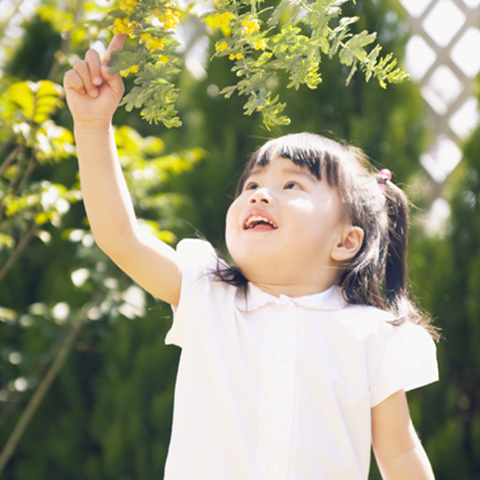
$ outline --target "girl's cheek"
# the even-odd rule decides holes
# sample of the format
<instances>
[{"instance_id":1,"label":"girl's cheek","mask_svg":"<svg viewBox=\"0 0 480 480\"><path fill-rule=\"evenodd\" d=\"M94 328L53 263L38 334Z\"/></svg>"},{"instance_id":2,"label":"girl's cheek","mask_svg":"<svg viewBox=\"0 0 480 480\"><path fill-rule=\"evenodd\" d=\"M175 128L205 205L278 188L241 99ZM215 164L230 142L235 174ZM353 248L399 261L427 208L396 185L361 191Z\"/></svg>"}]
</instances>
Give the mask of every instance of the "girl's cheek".
<instances>
[{"instance_id":1,"label":"girl's cheek","mask_svg":"<svg viewBox=\"0 0 480 480\"><path fill-rule=\"evenodd\" d=\"M289 205L299 211L301 211L307 213L313 212L315 210L315 206L310 200L298 198L299 199L292 200Z\"/></svg>"},{"instance_id":2,"label":"girl's cheek","mask_svg":"<svg viewBox=\"0 0 480 480\"><path fill-rule=\"evenodd\" d=\"M230 205L227 211L227 218L233 214L236 208L237 204L237 200L233 200L235 201Z\"/></svg>"},{"instance_id":3,"label":"girl's cheek","mask_svg":"<svg viewBox=\"0 0 480 480\"><path fill-rule=\"evenodd\" d=\"M227 228L232 226L234 222L236 214L237 216L238 214L238 204L236 199L230 206L227 212L226 217L226 224Z\"/></svg>"}]
</instances>

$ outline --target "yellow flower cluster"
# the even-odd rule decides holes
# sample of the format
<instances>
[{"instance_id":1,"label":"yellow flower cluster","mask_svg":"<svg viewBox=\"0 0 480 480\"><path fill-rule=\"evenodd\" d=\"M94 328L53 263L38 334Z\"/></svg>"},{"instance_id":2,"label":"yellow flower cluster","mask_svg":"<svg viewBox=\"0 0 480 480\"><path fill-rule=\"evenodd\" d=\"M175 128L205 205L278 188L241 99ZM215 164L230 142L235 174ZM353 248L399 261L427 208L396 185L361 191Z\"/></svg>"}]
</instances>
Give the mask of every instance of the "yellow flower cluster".
<instances>
[{"instance_id":1,"label":"yellow flower cluster","mask_svg":"<svg viewBox=\"0 0 480 480\"><path fill-rule=\"evenodd\" d=\"M264 39L257 41L254 45L254 49L257 50L264 50L267 48L267 44L265 40Z\"/></svg>"},{"instance_id":2,"label":"yellow flower cluster","mask_svg":"<svg viewBox=\"0 0 480 480\"><path fill-rule=\"evenodd\" d=\"M254 20L246 20L242 21L242 32L246 34L251 34L256 32L260 30L260 25L258 20L256 19L252 19Z\"/></svg>"},{"instance_id":3,"label":"yellow flower cluster","mask_svg":"<svg viewBox=\"0 0 480 480\"><path fill-rule=\"evenodd\" d=\"M124 11L127 11L129 14L130 16L134 11L134 7L137 3L137 0L121 0L119 3L119 8Z\"/></svg>"},{"instance_id":4,"label":"yellow flower cluster","mask_svg":"<svg viewBox=\"0 0 480 480\"><path fill-rule=\"evenodd\" d=\"M137 73L139 70L139 66L137 65L133 65L128 69L127 69L120 71L120 73L122 77L126 77L131 73Z\"/></svg>"},{"instance_id":5,"label":"yellow flower cluster","mask_svg":"<svg viewBox=\"0 0 480 480\"><path fill-rule=\"evenodd\" d=\"M223 41L219 43L217 42L215 46L216 51L221 52L227 49L228 47L228 43L225 41Z\"/></svg>"},{"instance_id":6,"label":"yellow flower cluster","mask_svg":"<svg viewBox=\"0 0 480 480\"><path fill-rule=\"evenodd\" d=\"M212 25L221 29L228 28L229 28L230 22L235 18L233 14L230 12L224 12L222 13L216 13L213 18Z\"/></svg>"},{"instance_id":7,"label":"yellow flower cluster","mask_svg":"<svg viewBox=\"0 0 480 480\"><path fill-rule=\"evenodd\" d=\"M165 44L164 39L162 38L158 38L154 37L149 33L143 33L140 37L141 39L144 43L147 49L151 52L158 50L162 50L164 48Z\"/></svg>"},{"instance_id":8,"label":"yellow flower cluster","mask_svg":"<svg viewBox=\"0 0 480 480\"><path fill-rule=\"evenodd\" d=\"M129 18L117 18L114 20L114 24L113 33L115 34L119 33L132 35L135 27L135 23L131 22Z\"/></svg>"},{"instance_id":9,"label":"yellow flower cluster","mask_svg":"<svg viewBox=\"0 0 480 480\"><path fill-rule=\"evenodd\" d=\"M235 60L235 59L239 60L244 58L244 57L242 53L238 53L236 54L232 53L229 55L229 59L231 60Z\"/></svg>"},{"instance_id":10,"label":"yellow flower cluster","mask_svg":"<svg viewBox=\"0 0 480 480\"><path fill-rule=\"evenodd\" d=\"M170 3L165 3L164 8L164 14L160 16L160 12L157 8L154 12L154 14L159 15L158 20L163 23L165 29L173 29L177 26L180 21L180 12L176 9L178 8L175 3L169 2Z\"/></svg>"}]
</instances>

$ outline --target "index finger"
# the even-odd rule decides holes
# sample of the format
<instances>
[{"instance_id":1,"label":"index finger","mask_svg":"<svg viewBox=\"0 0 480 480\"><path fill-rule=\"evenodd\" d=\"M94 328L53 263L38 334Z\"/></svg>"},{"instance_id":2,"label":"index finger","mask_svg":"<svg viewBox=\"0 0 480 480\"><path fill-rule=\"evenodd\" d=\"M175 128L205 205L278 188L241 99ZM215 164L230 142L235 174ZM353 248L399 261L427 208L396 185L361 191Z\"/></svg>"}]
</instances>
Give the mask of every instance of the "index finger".
<instances>
[{"instance_id":1,"label":"index finger","mask_svg":"<svg viewBox=\"0 0 480 480\"><path fill-rule=\"evenodd\" d=\"M102 61L102 65L108 65L111 55L112 52L116 50L120 50L123 46L124 45L127 34L122 34L119 33L115 34L110 43L105 53L104 57Z\"/></svg>"}]
</instances>

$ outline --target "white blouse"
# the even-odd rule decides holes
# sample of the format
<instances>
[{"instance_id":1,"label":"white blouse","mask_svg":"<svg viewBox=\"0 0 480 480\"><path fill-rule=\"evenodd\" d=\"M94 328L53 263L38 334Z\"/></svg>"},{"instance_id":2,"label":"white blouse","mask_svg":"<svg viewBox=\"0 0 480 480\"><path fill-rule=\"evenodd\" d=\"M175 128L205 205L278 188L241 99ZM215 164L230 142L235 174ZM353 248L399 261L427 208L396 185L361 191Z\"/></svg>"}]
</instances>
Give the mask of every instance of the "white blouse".
<instances>
[{"instance_id":1,"label":"white blouse","mask_svg":"<svg viewBox=\"0 0 480 480\"><path fill-rule=\"evenodd\" d=\"M174 322L165 342L182 347L175 394L172 435L165 471L165 480L364 480L368 478L371 446L371 408L399 390L409 390L436 381L438 376L434 342L424 329L409 322L397 327L390 325L391 315L373 307L348 305L343 298L340 287L334 286L319 294L296 298L269 295L250 283L246 298L236 288L216 279L211 273L219 260L210 244L200 240L183 240L177 247L182 267L182 288L180 302L174 313Z\"/></svg>"}]
</instances>

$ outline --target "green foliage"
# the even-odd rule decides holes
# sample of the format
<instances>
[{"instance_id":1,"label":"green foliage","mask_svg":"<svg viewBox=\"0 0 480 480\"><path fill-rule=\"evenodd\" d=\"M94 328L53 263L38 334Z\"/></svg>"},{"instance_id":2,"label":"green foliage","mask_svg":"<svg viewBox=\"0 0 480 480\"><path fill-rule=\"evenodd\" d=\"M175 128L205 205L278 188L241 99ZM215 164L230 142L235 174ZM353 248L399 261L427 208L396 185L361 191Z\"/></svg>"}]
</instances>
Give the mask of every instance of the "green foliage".
<instances>
[{"instance_id":1,"label":"green foliage","mask_svg":"<svg viewBox=\"0 0 480 480\"><path fill-rule=\"evenodd\" d=\"M169 315L165 308L159 309L158 306L141 320L143 326L139 329L139 322L122 320L105 341L103 354L106 362L104 373L98 379L97 401L93 411L91 429L92 436L102 449L102 455L97 457L102 469L105 473L103 477L119 479L161 477L168 449L173 403L173 390L175 370L170 367L179 359L176 349L164 348L163 341L168 325L160 316ZM116 391L118 395L112 396L111 391ZM137 375L140 370L143 374Z\"/></svg>"},{"instance_id":2,"label":"green foliage","mask_svg":"<svg viewBox=\"0 0 480 480\"><path fill-rule=\"evenodd\" d=\"M162 122L167 128L178 127L182 124L176 114L174 104L177 98L177 90L165 78L178 73L178 69L173 66L173 61L168 64L164 62L159 62L156 69L153 65L146 65L143 71L139 73L135 80L136 86L126 95L122 101L122 105L125 105L127 111L131 111L134 107L140 108L145 105L140 114L147 120L155 123Z\"/></svg>"},{"instance_id":3,"label":"green foliage","mask_svg":"<svg viewBox=\"0 0 480 480\"><path fill-rule=\"evenodd\" d=\"M62 87L46 80L35 83L29 81L13 83L7 90L6 94L2 98L2 112L3 128L8 128L13 129L12 123L29 122L35 126L44 122L62 106L61 97L63 93ZM25 129L23 124L20 128Z\"/></svg>"},{"instance_id":4,"label":"green foliage","mask_svg":"<svg viewBox=\"0 0 480 480\"><path fill-rule=\"evenodd\" d=\"M130 73L137 73L135 80L135 87L122 99L122 105L126 105L127 112L135 108L143 108L140 115L148 121L156 123L161 122L168 127L177 127L181 125L174 106L177 95L177 91L171 81L172 77L179 72L177 65L179 59L174 56L176 50L179 45L173 34L182 13L177 6L166 1L156 2L149 0L138 2L134 0L123 0L119 2L119 8L110 11L107 19L99 23L100 28L113 23L115 33L128 33L130 37L139 40L134 44L128 44L120 51L113 52L110 64L112 73L121 72L125 77ZM161 21L162 27L158 26Z\"/></svg>"},{"instance_id":5,"label":"green foliage","mask_svg":"<svg viewBox=\"0 0 480 480\"><path fill-rule=\"evenodd\" d=\"M40 15L37 15L27 26L22 44L16 55L10 58L5 68L6 72L15 77L36 80L48 78L50 72L54 62L54 53L60 48L61 42L61 36L57 26L52 23L53 18L48 22L43 21Z\"/></svg>"},{"instance_id":6,"label":"green foliage","mask_svg":"<svg viewBox=\"0 0 480 480\"><path fill-rule=\"evenodd\" d=\"M78 204L81 196L77 179L72 131L58 121L63 115L62 86L50 81L16 81L3 78L0 99L0 279L0 401L3 405L0 417L2 446L13 431L20 409L44 381L44 375L59 350L80 326L87 324L76 348L91 350L111 322L148 316L148 303L154 303L115 267L95 245L83 211ZM85 375L74 379L67 374L59 383L56 398L64 397L57 406L51 398L42 404L42 409L21 445L4 473L17 478L44 478L58 472L65 478L70 476L72 463L79 465L85 462L91 475L102 478L103 461L81 449L86 444L105 445L105 459L114 447L103 437L104 429L77 435L84 426L89 393L84 387L90 380L83 361L79 367L66 366L66 370L79 368ZM176 242L176 235L190 231L186 221L193 206L187 195L170 192L174 179L190 170L205 155L201 149L184 149L168 154L161 140L139 134L125 125L115 131L121 160L142 226L152 234L167 242ZM164 433L172 412L157 405L167 394L163 380L152 396L152 411ZM148 439L157 468L163 461L158 449L165 451L168 438L159 439L157 430ZM55 432L44 426L38 430L43 415L59 417ZM53 453L53 461L38 444L38 438L45 438L51 432L47 448ZM22 462L22 448L35 450L27 456L35 464ZM150 317L156 322L160 308L157 304ZM63 436L79 439L77 443L65 442ZM160 360L151 354L147 359L159 364ZM159 356L169 360L170 356L162 351ZM183 221L177 220L181 210ZM68 23L69 15L62 18ZM157 344L164 340L156 337Z\"/></svg>"},{"instance_id":7,"label":"green foliage","mask_svg":"<svg viewBox=\"0 0 480 480\"><path fill-rule=\"evenodd\" d=\"M177 152L165 154L165 145L159 138L155 137L142 138L137 132L127 126L122 126L114 132L120 160L139 219L143 227L156 237L168 243L174 243L178 240L173 231L181 232L186 230L186 225L179 212L194 208L188 196L176 193L168 192L166 186L171 182L172 178L182 175L192 170L194 166L200 162L205 155L204 151L199 148L182 149ZM164 225L164 229L159 228Z\"/></svg>"},{"instance_id":8,"label":"green foliage","mask_svg":"<svg viewBox=\"0 0 480 480\"><path fill-rule=\"evenodd\" d=\"M391 54L380 59L381 48L378 44L368 53L366 48L375 42L377 34L364 31L354 35L350 26L359 21L358 17L342 17L341 6L349 0L322 0L298 2L283 0L276 6L259 10L262 0L216 0L216 10L203 14L202 18L210 28L212 35L219 28L224 37L216 42L214 57L228 57L233 63L231 69L237 77L237 82L221 91L228 98L235 92L248 98L243 108L246 115L261 111L264 126L269 130L276 125L287 125L291 120L282 113L286 105L272 94L272 87L282 70L289 78L288 88L298 89L302 84L313 90L323 80L319 71L322 54L331 58L338 55L340 63L350 68L347 85L359 67L365 71L367 81L374 75L384 89L387 83L400 83L409 76L396 66L396 61ZM136 73L135 86L123 101L129 112L133 107L142 108L141 115L150 122L162 122L168 127L181 125L174 106L178 94L171 80L178 71L178 59L174 57L178 44L173 37L173 32L184 13L175 4L142 0L121 0L119 8L108 13L114 24L114 32L125 33L137 41L112 56L110 64L113 72Z\"/></svg>"},{"instance_id":9,"label":"green foliage","mask_svg":"<svg viewBox=\"0 0 480 480\"><path fill-rule=\"evenodd\" d=\"M49 241L50 233L42 228L46 224L58 227L62 217L79 198L78 189L69 189L62 185L53 183L47 180L37 181L32 180L33 173L40 164L52 162L57 163L71 156L73 150L73 134L63 127L54 124L50 118L62 105L61 96L63 91L61 87L49 81L30 82L30 81L12 83L0 98L0 110L2 114L0 125L0 135L4 140L1 155L3 161L0 170L0 249L0 259L4 262L0 272L0 279L4 277L10 268L9 258L14 258L22 253L28 242L36 235L44 241Z\"/></svg>"},{"instance_id":10,"label":"green foliage","mask_svg":"<svg viewBox=\"0 0 480 480\"><path fill-rule=\"evenodd\" d=\"M50 475L71 476L71 458L86 466L84 470L77 470L82 479L87 471L91 478L105 478L102 471L114 478L130 478L127 472L162 470L169 438L168 431L170 422L174 369L152 381L158 368L175 360L176 352L160 349L168 322L158 327L159 316L167 316L163 308L117 269L94 244L93 236L87 228L65 228L65 218L56 226L62 231L60 236L51 234L47 249L60 258L60 263L46 264L46 256L18 263L17 268L25 268L25 264L37 264L36 281L53 283L49 273L54 272L62 284L62 297L58 299L59 287L40 301L15 308L0 308L0 336L4 341L0 353L5 363L13 363L7 368L0 363L0 373L3 386L0 390L0 399L7 406L6 411L39 384L44 368L37 368L50 360L77 322L88 322L73 358L66 367L54 398L63 398L53 413L50 399L37 414L37 419L56 417L55 430L51 430L52 422L41 434L41 438L48 436L51 456L32 454L30 467L21 462L12 462L11 471L15 479L42 479L48 471ZM168 228L184 234L186 227L185 220L179 221L178 211L193 207L185 195L164 192L172 179L191 169L202 157L202 151L186 149L180 153L164 154L164 144L159 139L143 137L125 125L116 132L120 156L142 227L163 241L174 242L177 236ZM131 344L128 350L118 349L117 337L111 337L110 344L111 354L95 385L84 386L92 382L84 360L72 365L85 349L97 358L96 345L111 326L125 318L130 322L140 317L144 320L141 328L136 324L128 327L128 335L121 340ZM26 436L23 448L38 451L38 428L34 424ZM99 417L89 426L84 424L89 394L99 399L91 415ZM147 456L135 459L126 454L134 445ZM77 450L71 442L59 441L59 434L80 441ZM127 368L112 376L118 357ZM138 376L137 368L150 370L149 376ZM91 451L81 449L84 444L96 445ZM141 359L132 363L132 357L137 350ZM8 301L5 288L0 302ZM129 436L117 436L119 428ZM84 223L83 212L76 224ZM112 388L121 395L110 396ZM4 425L11 430L13 426L10 421ZM52 220L44 219L48 227ZM118 388L128 393L126 398ZM79 392L77 398L71 390ZM143 412L141 421L138 409ZM144 329L150 324L150 332Z\"/></svg>"}]
</instances>

